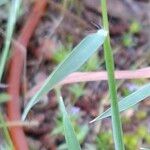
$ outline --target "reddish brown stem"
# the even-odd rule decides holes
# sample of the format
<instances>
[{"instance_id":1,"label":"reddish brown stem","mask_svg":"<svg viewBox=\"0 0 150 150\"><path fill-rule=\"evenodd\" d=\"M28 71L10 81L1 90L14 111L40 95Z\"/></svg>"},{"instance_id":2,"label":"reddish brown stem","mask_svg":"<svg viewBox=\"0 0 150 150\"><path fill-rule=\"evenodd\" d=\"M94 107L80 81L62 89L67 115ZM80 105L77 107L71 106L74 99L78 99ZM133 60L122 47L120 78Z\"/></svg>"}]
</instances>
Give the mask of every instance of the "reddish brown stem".
<instances>
[{"instance_id":1,"label":"reddish brown stem","mask_svg":"<svg viewBox=\"0 0 150 150\"><path fill-rule=\"evenodd\" d=\"M17 42L16 44L15 42L12 48L12 56L10 61L10 65L8 79L7 81L9 86L8 87L8 92L11 97L10 101L8 101L7 106L7 111L8 119L11 121L15 121L20 120L21 116L20 109L21 108L20 103L19 97L20 93L20 81L22 73L24 62L26 58L25 56L26 52L25 50L32 35L34 30L38 23L41 17L42 16L47 3L46 0L37 0L30 15L29 15L28 19L23 28L21 31L20 35L17 40ZM23 133L23 129L20 127L13 127L11 128L10 129L10 135L11 135L15 150L28 150L28 147L24 132ZM17 43L18 43L22 46L17 46L19 45ZM24 49L21 48L24 47Z\"/></svg>"},{"instance_id":2,"label":"reddish brown stem","mask_svg":"<svg viewBox=\"0 0 150 150\"><path fill-rule=\"evenodd\" d=\"M77 72L73 73L68 76L62 81L58 83L59 85L70 84L82 82L97 81L102 80L106 80L108 79L107 74L107 72L105 71L102 71L98 72ZM146 67L146 68L135 70L121 70L115 71L115 78L118 79L141 79L139 78L143 79L150 78L150 67ZM26 96L26 100L32 97L34 94L35 93L41 88L44 83L44 81L40 81L40 82L27 92Z\"/></svg>"}]
</instances>

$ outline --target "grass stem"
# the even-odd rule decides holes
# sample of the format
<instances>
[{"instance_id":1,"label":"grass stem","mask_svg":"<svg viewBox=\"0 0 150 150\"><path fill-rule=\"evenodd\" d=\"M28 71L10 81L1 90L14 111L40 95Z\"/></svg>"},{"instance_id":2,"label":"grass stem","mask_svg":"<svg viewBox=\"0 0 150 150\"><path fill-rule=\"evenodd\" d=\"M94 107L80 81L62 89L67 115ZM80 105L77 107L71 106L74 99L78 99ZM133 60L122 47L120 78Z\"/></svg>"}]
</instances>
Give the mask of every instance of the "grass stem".
<instances>
[{"instance_id":1,"label":"grass stem","mask_svg":"<svg viewBox=\"0 0 150 150\"><path fill-rule=\"evenodd\" d=\"M116 82L114 76L114 62L113 55L110 43L110 40L109 33L104 43L104 51L106 66L108 77L109 90L111 98L111 106L112 118L113 136L115 145L115 149L118 150L124 150L123 138L123 134L122 130L121 121L119 113L119 111L117 97ZM101 0L102 16L102 20L104 28L105 29L109 31L109 27L107 11L106 0Z\"/></svg>"}]
</instances>

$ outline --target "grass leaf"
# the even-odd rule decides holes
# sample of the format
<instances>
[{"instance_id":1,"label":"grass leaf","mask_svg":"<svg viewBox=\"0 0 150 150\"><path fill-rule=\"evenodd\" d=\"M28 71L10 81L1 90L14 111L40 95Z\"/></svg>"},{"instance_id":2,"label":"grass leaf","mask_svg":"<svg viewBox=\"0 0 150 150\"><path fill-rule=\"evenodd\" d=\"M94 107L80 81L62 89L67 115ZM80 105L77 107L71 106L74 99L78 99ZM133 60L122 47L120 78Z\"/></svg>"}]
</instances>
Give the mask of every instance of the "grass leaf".
<instances>
[{"instance_id":1,"label":"grass leaf","mask_svg":"<svg viewBox=\"0 0 150 150\"><path fill-rule=\"evenodd\" d=\"M24 120L29 111L39 100L43 95L48 93L51 90L61 81L70 74L78 69L86 62L88 58L90 58L95 51L102 45L107 35L107 31L102 29L100 30L99 30L95 33L93 33L85 37L72 51L63 62L58 65L58 66L46 80L41 88L34 96L29 102L26 107L22 116L23 121Z\"/></svg>"},{"instance_id":2,"label":"grass leaf","mask_svg":"<svg viewBox=\"0 0 150 150\"><path fill-rule=\"evenodd\" d=\"M131 107L135 105L140 102L146 98L150 96L150 83L148 84L147 84L143 86L136 91L124 98L118 102L119 108L119 110L120 112L126 110ZM111 116L111 110L110 108L108 109L100 115L90 122L92 123L92 122L100 120L108 117Z\"/></svg>"},{"instance_id":3,"label":"grass leaf","mask_svg":"<svg viewBox=\"0 0 150 150\"><path fill-rule=\"evenodd\" d=\"M81 150L80 145L75 134L75 132L72 126L67 113L65 107L62 97L60 94L60 92L61 91L57 91L57 93L59 93L58 96L60 109L63 117L63 124L65 137L67 145L67 148L70 150Z\"/></svg>"},{"instance_id":4,"label":"grass leaf","mask_svg":"<svg viewBox=\"0 0 150 150\"><path fill-rule=\"evenodd\" d=\"M111 118L113 134L114 145L116 150L125 150L123 140L123 136L122 125L120 117L118 103L116 85L115 77L114 72L115 69L114 62L113 54L110 42L110 40L109 33L104 43L104 55L106 66L107 73L108 75L108 79L109 93L111 98L110 103L111 101L111 108L112 118ZM104 29L109 30L109 26L107 10L107 1L105 0L100 0L101 4L102 17L102 21L103 23Z\"/></svg>"},{"instance_id":5,"label":"grass leaf","mask_svg":"<svg viewBox=\"0 0 150 150\"><path fill-rule=\"evenodd\" d=\"M20 8L21 0L12 0L11 5L9 16L7 25L6 38L4 42L4 46L2 50L2 54L0 58L0 83L1 81L4 70L8 54L11 42L12 37L16 22L19 9Z\"/></svg>"}]
</instances>

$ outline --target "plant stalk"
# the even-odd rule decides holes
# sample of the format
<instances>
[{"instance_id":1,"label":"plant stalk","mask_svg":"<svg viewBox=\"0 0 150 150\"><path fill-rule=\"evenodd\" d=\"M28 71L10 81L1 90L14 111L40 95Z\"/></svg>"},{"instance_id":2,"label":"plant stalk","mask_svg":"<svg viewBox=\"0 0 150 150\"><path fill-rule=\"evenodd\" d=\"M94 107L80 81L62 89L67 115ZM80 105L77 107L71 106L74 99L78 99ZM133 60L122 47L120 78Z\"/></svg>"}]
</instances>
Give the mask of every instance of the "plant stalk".
<instances>
[{"instance_id":1,"label":"plant stalk","mask_svg":"<svg viewBox=\"0 0 150 150\"><path fill-rule=\"evenodd\" d=\"M118 150L124 150L123 137L122 127L121 122L119 111L117 97L116 83L114 75L114 62L113 55L110 43L110 40L109 33L104 43L104 53L106 66L108 77L108 81L109 89L111 100L111 106L112 120L113 136L115 145L115 149ZM109 31L109 27L107 11L106 0L101 0L102 16L102 20L104 28L105 29L108 31Z\"/></svg>"}]
</instances>

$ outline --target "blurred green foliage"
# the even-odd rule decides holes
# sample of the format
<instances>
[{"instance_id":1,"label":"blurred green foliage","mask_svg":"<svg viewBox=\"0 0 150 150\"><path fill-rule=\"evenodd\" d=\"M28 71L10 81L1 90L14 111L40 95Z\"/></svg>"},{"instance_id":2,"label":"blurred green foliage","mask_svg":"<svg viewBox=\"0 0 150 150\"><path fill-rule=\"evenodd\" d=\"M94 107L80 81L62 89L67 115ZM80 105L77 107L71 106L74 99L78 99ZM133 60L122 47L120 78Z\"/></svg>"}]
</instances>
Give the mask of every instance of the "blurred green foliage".
<instances>
[{"instance_id":1,"label":"blurred green foliage","mask_svg":"<svg viewBox=\"0 0 150 150\"><path fill-rule=\"evenodd\" d=\"M132 21L129 28L129 33L135 34L140 32L141 28L141 25L136 21Z\"/></svg>"},{"instance_id":2,"label":"blurred green foliage","mask_svg":"<svg viewBox=\"0 0 150 150\"><path fill-rule=\"evenodd\" d=\"M138 142L139 138L136 134L130 133L126 134L124 134L124 141L126 150L131 150L136 149L134 150L138 149Z\"/></svg>"},{"instance_id":3,"label":"blurred green foliage","mask_svg":"<svg viewBox=\"0 0 150 150\"><path fill-rule=\"evenodd\" d=\"M125 149L128 150L136 150L140 148L142 143L144 142L144 144L149 145L150 145L150 134L148 133L148 129L144 126L140 125L142 126L138 126L137 130L134 132L132 132L124 133L124 139ZM113 144L112 135L111 131L109 131L107 132L98 133L100 134L98 135L96 141L96 145L98 150L113 150ZM125 120L123 123L125 124Z\"/></svg>"},{"instance_id":4,"label":"blurred green foliage","mask_svg":"<svg viewBox=\"0 0 150 150\"><path fill-rule=\"evenodd\" d=\"M142 120L146 118L147 116L147 112L143 111L137 111L135 115L137 119L138 120Z\"/></svg>"},{"instance_id":5,"label":"blurred green foliage","mask_svg":"<svg viewBox=\"0 0 150 150\"><path fill-rule=\"evenodd\" d=\"M95 71L99 68L100 64L100 62L99 57L97 53L94 54L94 55L89 58L89 59L83 66L80 70L83 71Z\"/></svg>"},{"instance_id":6,"label":"blurred green foliage","mask_svg":"<svg viewBox=\"0 0 150 150\"><path fill-rule=\"evenodd\" d=\"M68 46L61 45L59 49L57 49L57 50L53 56L52 60L57 64L58 64L64 60L68 54L70 51L71 53L72 45L70 44L66 45Z\"/></svg>"},{"instance_id":7,"label":"blurred green foliage","mask_svg":"<svg viewBox=\"0 0 150 150\"><path fill-rule=\"evenodd\" d=\"M105 132L99 133L99 135L97 137L96 142L96 146L98 150L113 150L114 148L113 144L114 146L113 142L112 137L111 139L112 135L111 131L107 131L109 132Z\"/></svg>"},{"instance_id":8,"label":"blurred green foliage","mask_svg":"<svg viewBox=\"0 0 150 150\"><path fill-rule=\"evenodd\" d=\"M74 102L76 102L77 101L79 97L83 96L85 93L84 84L74 84L69 87L69 91L73 94L74 98Z\"/></svg>"},{"instance_id":9,"label":"blurred green foliage","mask_svg":"<svg viewBox=\"0 0 150 150\"><path fill-rule=\"evenodd\" d=\"M10 98L10 96L6 93L0 93L0 103L2 103L7 102Z\"/></svg>"},{"instance_id":10,"label":"blurred green foliage","mask_svg":"<svg viewBox=\"0 0 150 150\"><path fill-rule=\"evenodd\" d=\"M125 33L123 36L123 40L122 41L124 46L126 47L130 47L134 46L134 44L133 35L129 33Z\"/></svg>"},{"instance_id":11,"label":"blurred green foliage","mask_svg":"<svg viewBox=\"0 0 150 150\"><path fill-rule=\"evenodd\" d=\"M124 136L124 140L126 149L129 150L138 149L140 147L142 146L140 145L144 140L144 143L148 144L149 146L150 142L150 134L148 134L147 128L143 126L139 126L136 132L134 133L126 133Z\"/></svg>"},{"instance_id":12,"label":"blurred green foliage","mask_svg":"<svg viewBox=\"0 0 150 150\"><path fill-rule=\"evenodd\" d=\"M141 30L141 25L136 21L132 21L129 28L128 32L127 32L123 35L122 42L125 47L130 47L135 46L134 35L139 33Z\"/></svg>"}]
</instances>

